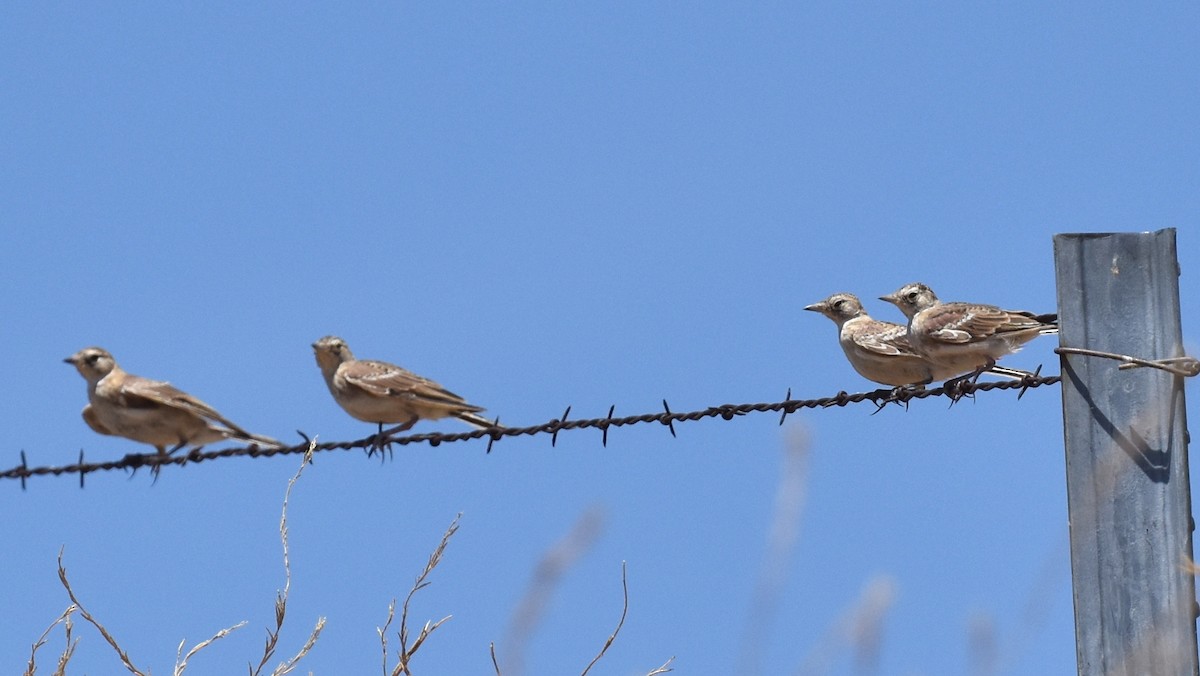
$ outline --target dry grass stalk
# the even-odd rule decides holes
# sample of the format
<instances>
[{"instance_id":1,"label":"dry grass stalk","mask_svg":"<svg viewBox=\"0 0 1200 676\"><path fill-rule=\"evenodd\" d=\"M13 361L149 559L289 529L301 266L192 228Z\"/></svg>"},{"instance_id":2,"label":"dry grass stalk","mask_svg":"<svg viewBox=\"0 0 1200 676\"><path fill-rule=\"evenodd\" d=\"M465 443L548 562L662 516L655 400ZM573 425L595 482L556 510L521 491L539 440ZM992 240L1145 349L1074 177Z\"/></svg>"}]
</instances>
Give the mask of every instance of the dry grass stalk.
<instances>
[{"instance_id":1,"label":"dry grass stalk","mask_svg":"<svg viewBox=\"0 0 1200 676\"><path fill-rule=\"evenodd\" d=\"M999 635L994 618L990 613L976 611L968 620L967 631L967 648L969 672L973 676L991 676L998 673L999 656Z\"/></svg>"},{"instance_id":2,"label":"dry grass stalk","mask_svg":"<svg viewBox=\"0 0 1200 676\"><path fill-rule=\"evenodd\" d=\"M72 626L70 615L76 611L96 628L117 653L125 667L132 673L141 676L147 675L133 665L128 655L104 626L97 621L81 604L70 585L63 562L64 549L60 549L58 557L58 575L72 602L71 606L47 629L33 646L24 676L33 676L36 669L36 652L44 644L50 631L61 622L65 624L67 645L59 659L55 676L64 675L66 666L74 652L77 641L72 639ZM304 466L310 462L317 442L313 439L300 467L288 483L283 502L280 529L285 571L285 585L283 590L277 593L275 608L276 624L274 630L269 630L263 657L257 668L252 668L250 672L253 676L259 676L266 664L275 653L286 612L286 608L291 582L287 524L287 510L292 490L303 472ZM177 648L174 676L182 676L191 658L201 650L246 624L244 620L238 624L221 630L208 639L196 645L181 657L185 641L181 641ZM305 643L295 656L280 664L271 672L273 676L282 676L291 672L299 661L313 648L325 624L325 618L318 618L316 625Z\"/></svg>"},{"instance_id":3,"label":"dry grass stalk","mask_svg":"<svg viewBox=\"0 0 1200 676\"><path fill-rule=\"evenodd\" d=\"M600 508L592 507L584 512L569 532L545 553L536 568L528 589L514 611L506 637L502 644L508 648L508 657L505 661L505 669L510 675L517 676L523 673L525 649L542 617L552 595L562 577L592 545L602 530L604 520Z\"/></svg>"},{"instance_id":4,"label":"dry grass stalk","mask_svg":"<svg viewBox=\"0 0 1200 676\"><path fill-rule=\"evenodd\" d=\"M77 607L73 603L50 625L46 629L32 646L29 660L22 676L34 676L36 669L36 653L45 643L50 632L60 624L65 624L66 644L63 652L59 658L58 667L55 672L55 676L62 674L66 665L73 653L78 641L72 638L72 624L69 616L76 611Z\"/></svg>"},{"instance_id":5,"label":"dry grass stalk","mask_svg":"<svg viewBox=\"0 0 1200 676\"><path fill-rule=\"evenodd\" d=\"M767 637L772 636L771 628L777 617L779 600L792 567L790 562L796 550L807 496L809 444L806 428L801 425L792 425L786 432L772 518L759 569L740 646L739 673L751 675L761 673Z\"/></svg>"},{"instance_id":6,"label":"dry grass stalk","mask_svg":"<svg viewBox=\"0 0 1200 676\"><path fill-rule=\"evenodd\" d=\"M62 563L65 547L60 550L58 557L58 575L72 602L82 617L98 629L106 641L117 653L123 664L130 672L139 676L147 675L135 667L130 660L128 655L120 646L115 639L104 626L99 623L82 605L74 593L69 583L66 570Z\"/></svg>"},{"instance_id":7,"label":"dry grass stalk","mask_svg":"<svg viewBox=\"0 0 1200 676\"><path fill-rule=\"evenodd\" d=\"M603 656L614 641L622 627L627 615L628 609L628 591L626 571L626 564L622 561L622 574L623 606L621 615L618 624L603 646L600 651L584 669L581 673L581 676L586 676L590 670Z\"/></svg>"},{"instance_id":8,"label":"dry grass stalk","mask_svg":"<svg viewBox=\"0 0 1200 676\"><path fill-rule=\"evenodd\" d=\"M73 639L73 622L68 614L64 619L64 625L65 643L63 651L60 655L53 676L65 676L66 666L73 655L79 639ZM68 608L73 612L74 607L73 605Z\"/></svg>"},{"instance_id":9,"label":"dry grass stalk","mask_svg":"<svg viewBox=\"0 0 1200 676\"><path fill-rule=\"evenodd\" d=\"M409 631L407 622L410 602L417 591L429 585L428 577L440 562L451 538L457 532L462 514L461 511L454 519L443 535L441 541L430 556L424 569L417 577L404 602L402 608L398 638L400 642L400 650L397 656L398 662L390 672L390 676L411 675L409 665L416 652L435 629L453 617L449 615L436 622L426 621L410 649L408 645ZM395 598L389 603L387 619L383 627L377 629L381 643L384 675L388 675L388 655L387 632L394 618Z\"/></svg>"},{"instance_id":10,"label":"dry grass stalk","mask_svg":"<svg viewBox=\"0 0 1200 676\"><path fill-rule=\"evenodd\" d=\"M796 671L798 675L805 676L829 673L835 661L842 652L850 652L854 657L856 663L856 673L869 673L874 671L881 642L884 620L897 595L897 585L894 579L887 575L876 575L866 583L859 597L827 631Z\"/></svg>"},{"instance_id":11,"label":"dry grass stalk","mask_svg":"<svg viewBox=\"0 0 1200 676\"><path fill-rule=\"evenodd\" d=\"M62 561L63 553L60 549L58 561L59 576L73 603L55 623L64 622L68 644L59 660L55 676L62 676L78 642L71 639L72 627L69 615L76 610L87 620L97 628L105 639L117 652L122 662L130 672L142 676L146 676L133 665L127 654L119 645L113 636L81 606L70 585ZM187 661L199 651L247 623L243 621L237 625L222 630L212 637L193 647L181 661L179 657L185 641L179 643L174 676L182 676L187 666ZM32 676L34 667L32 654L27 675ZM44 641L45 633L34 647L34 652Z\"/></svg>"},{"instance_id":12,"label":"dry grass stalk","mask_svg":"<svg viewBox=\"0 0 1200 676\"><path fill-rule=\"evenodd\" d=\"M292 490L302 474L304 467L310 463L316 446L315 436L311 441L300 466L295 474L289 481L285 492L280 523L280 532L285 572L285 585L282 591L277 592L275 604L275 630L268 630L264 648L264 654L258 666L250 671L253 676L260 676L263 668L275 653L279 637L286 614L286 607L291 583L287 520L287 511ZM325 618L319 617L315 627L305 644L297 654L285 662L281 663L271 672L273 676L280 676L291 672L298 661L308 653L314 645L325 625Z\"/></svg>"},{"instance_id":13,"label":"dry grass stalk","mask_svg":"<svg viewBox=\"0 0 1200 676\"><path fill-rule=\"evenodd\" d=\"M305 643L297 653L287 661L277 666L273 672L273 676L282 676L289 673L294 670L299 660L309 653L314 646L319 636L325 625L326 621L325 617L319 617L314 629L310 634Z\"/></svg>"},{"instance_id":14,"label":"dry grass stalk","mask_svg":"<svg viewBox=\"0 0 1200 676\"><path fill-rule=\"evenodd\" d=\"M622 628L628 612L628 588L625 562L622 562L622 574L623 606L621 615L618 624L599 652L583 670L580 676L586 676L590 670L605 654L616 638ZM647 676L655 676L673 671L669 666L675 658L671 657L662 665L648 672ZM502 676L500 667L497 659L494 642L489 644L489 649L492 663L496 676Z\"/></svg>"},{"instance_id":15,"label":"dry grass stalk","mask_svg":"<svg viewBox=\"0 0 1200 676\"><path fill-rule=\"evenodd\" d=\"M243 621L237 624L219 631L213 636L190 649L186 655L181 657L182 650L186 640L181 640L177 648L177 654L174 672L174 676L182 676L187 666L188 660L201 650L207 647L216 641L226 636L233 631L246 625L248 621Z\"/></svg>"},{"instance_id":16,"label":"dry grass stalk","mask_svg":"<svg viewBox=\"0 0 1200 676\"><path fill-rule=\"evenodd\" d=\"M660 674L668 673L674 671L669 665L674 661L675 657L673 656L667 660L664 664L647 673L647 676L656 676Z\"/></svg>"}]
</instances>

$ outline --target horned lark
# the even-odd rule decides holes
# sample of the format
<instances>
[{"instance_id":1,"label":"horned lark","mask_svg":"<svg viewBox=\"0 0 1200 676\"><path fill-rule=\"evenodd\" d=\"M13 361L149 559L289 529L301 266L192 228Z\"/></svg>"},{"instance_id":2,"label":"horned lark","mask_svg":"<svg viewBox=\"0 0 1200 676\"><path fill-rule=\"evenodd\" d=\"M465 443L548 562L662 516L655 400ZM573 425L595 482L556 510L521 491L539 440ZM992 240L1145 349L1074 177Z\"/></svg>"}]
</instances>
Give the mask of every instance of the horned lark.
<instances>
[{"instance_id":1,"label":"horned lark","mask_svg":"<svg viewBox=\"0 0 1200 676\"><path fill-rule=\"evenodd\" d=\"M468 403L461 397L447 390L437 383L389 363L380 361L356 359L342 338L327 336L312 344L318 366L335 401L349 414L356 419L377 424L382 435L383 424L400 424L390 433L410 429L419 419L434 420L452 416L479 428L497 428L496 424L476 414L485 409Z\"/></svg>"},{"instance_id":2,"label":"horned lark","mask_svg":"<svg viewBox=\"0 0 1200 676\"><path fill-rule=\"evenodd\" d=\"M227 439L282 448L280 441L267 437L251 434L222 416L209 405L165 382L152 380L128 373L119 367L110 353L100 347L88 347L63 360L74 365L87 382L89 403L81 412L85 422L97 433L119 436L154 446L163 455L187 446L199 446Z\"/></svg>"},{"instance_id":3,"label":"horned lark","mask_svg":"<svg viewBox=\"0 0 1200 676\"><path fill-rule=\"evenodd\" d=\"M1024 344L1041 335L1057 333L1056 314L1036 315L1030 312L1005 310L993 305L957 302L942 303L929 287L921 283L911 283L880 299L894 304L909 318L908 337L913 347L929 361L948 371L975 375L986 370L1016 377L1023 372L996 366L997 360L1021 349Z\"/></svg>"},{"instance_id":4,"label":"horned lark","mask_svg":"<svg viewBox=\"0 0 1200 676\"><path fill-rule=\"evenodd\" d=\"M931 364L914 350L908 342L906 326L871 318L855 295L847 293L835 293L824 300L807 306L803 309L821 313L835 322L839 330L839 342L850 364L861 376L878 383L894 386L923 385L941 377Z\"/></svg>"}]
</instances>

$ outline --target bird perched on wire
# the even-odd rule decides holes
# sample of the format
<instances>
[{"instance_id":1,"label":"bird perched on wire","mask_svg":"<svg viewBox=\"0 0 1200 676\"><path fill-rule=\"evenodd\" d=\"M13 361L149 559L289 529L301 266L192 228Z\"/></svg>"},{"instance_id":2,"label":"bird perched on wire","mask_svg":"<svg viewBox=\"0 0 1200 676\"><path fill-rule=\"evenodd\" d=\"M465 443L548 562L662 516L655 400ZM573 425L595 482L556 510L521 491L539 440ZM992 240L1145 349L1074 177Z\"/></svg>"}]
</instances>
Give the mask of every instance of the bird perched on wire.
<instances>
[{"instance_id":1,"label":"bird perched on wire","mask_svg":"<svg viewBox=\"0 0 1200 676\"><path fill-rule=\"evenodd\" d=\"M335 336L327 336L312 344L317 363L335 401L350 415L359 420L378 424L381 439L384 424L399 424L387 434L408 430L420 419L435 420L447 417L454 417L476 427L487 429L500 428L497 424L476 414L486 409L467 403L462 397L447 390L437 383L388 362L356 359L344 340Z\"/></svg>"},{"instance_id":2,"label":"bird perched on wire","mask_svg":"<svg viewBox=\"0 0 1200 676\"><path fill-rule=\"evenodd\" d=\"M974 377L985 371L1018 377L1033 374L997 366L996 361L1021 349L1024 344L1039 336L1058 332L1057 315L1005 310L993 305L959 302L942 303L927 285L916 281L880 298L895 305L909 318L907 335L913 348L926 359L947 371Z\"/></svg>"},{"instance_id":3,"label":"bird perched on wire","mask_svg":"<svg viewBox=\"0 0 1200 676\"><path fill-rule=\"evenodd\" d=\"M807 306L805 310L821 313L836 323L839 331L839 342L850 364L862 376L875 382L896 387L926 384L944 377L932 364L913 349L908 340L906 326L874 319L869 316L858 297L849 293L836 293L821 301Z\"/></svg>"},{"instance_id":4,"label":"bird perched on wire","mask_svg":"<svg viewBox=\"0 0 1200 676\"><path fill-rule=\"evenodd\" d=\"M228 420L209 405L165 382L152 380L125 372L108 351L98 347L87 347L63 360L74 366L88 383L88 405L82 410L82 417L93 430L101 434L119 436L154 446L160 454L167 455L187 446L199 446L228 439L277 448L284 447L279 441L268 437L252 434Z\"/></svg>"}]
</instances>

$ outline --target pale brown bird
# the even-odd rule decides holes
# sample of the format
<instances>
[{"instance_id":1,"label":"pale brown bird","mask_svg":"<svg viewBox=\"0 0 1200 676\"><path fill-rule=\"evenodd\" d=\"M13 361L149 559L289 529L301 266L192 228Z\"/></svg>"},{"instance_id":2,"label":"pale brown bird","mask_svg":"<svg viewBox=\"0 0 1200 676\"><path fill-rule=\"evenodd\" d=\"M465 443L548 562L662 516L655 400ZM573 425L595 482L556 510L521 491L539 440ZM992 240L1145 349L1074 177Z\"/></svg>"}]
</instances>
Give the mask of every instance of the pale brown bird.
<instances>
[{"instance_id":1,"label":"pale brown bird","mask_svg":"<svg viewBox=\"0 0 1200 676\"><path fill-rule=\"evenodd\" d=\"M819 312L838 324L839 342L850 364L861 376L878 383L895 386L923 385L942 378L941 372L912 348L907 339L907 326L870 318L856 295L848 293L835 293L822 301L806 306L805 310Z\"/></svg>"},{"instance_id":2,"label":"pale brown bird","mask_svg":"<svg viewBox=\"0 0 1200 676\"><path fill-rule=\"evenodd\" d=\"M454 417L476 427L490 429L498 425L476 414L486 409L468 403L460 396L449 391L437 383L387 362L356 359L344 340L335 336L327 336L312 344L317 363L335 401L350 415L359 420L378 424L381 435L385 424L399 424L388 433L408 430L420 419L432 420Z\"/></svg>"},{"instance_id":3,"label":"pale brown bird","mask_svg":"<svg viewBox=\"0 0 1200 676\"><path fill-rule=\"evenodd\" d=\"M1056 314L1038 315L1030 312L1005 310L993 305L958 302L942 303L927 285L918 282L907 285L881 299L894 304L909 318L908 337L914 349L928 360L949 371L974 376L986 370L1014 377L1029 375L1024 372L996 366L996 361L1021 349L1023 345L1038 336L1057 333Z\"/></svg>"},{"instance_id":4,"label":"pale brown bird","mask_svg":"<svg viewBox=\"0 0 1200 676\"><path fill-rule=\"evenodd\" d=\"M152 380L128 373L121 369L109 352L99 347L87 347L63 360L75 367L88 383L88 404L82 411L83 420L95 431L101 434L119 436L154 446L160 454L168 454L187 446L198 446L227 439L274 447L283 447L281 443L274 439L250 433L225 418L209 405L165 382Z\"/></svg>"}]
</instances>

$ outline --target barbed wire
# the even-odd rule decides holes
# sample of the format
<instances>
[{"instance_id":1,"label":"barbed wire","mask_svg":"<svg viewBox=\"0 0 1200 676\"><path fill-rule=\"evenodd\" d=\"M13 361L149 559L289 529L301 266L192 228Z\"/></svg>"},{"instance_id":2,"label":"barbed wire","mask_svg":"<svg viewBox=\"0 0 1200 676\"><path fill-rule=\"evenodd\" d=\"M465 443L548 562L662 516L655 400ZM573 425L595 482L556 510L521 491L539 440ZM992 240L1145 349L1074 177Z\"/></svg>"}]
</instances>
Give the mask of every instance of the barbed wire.
<instances>
[{"instance_id":1,"label":"barbed wire","mask_svg":"<svg viewBox=\"0 0 1200 676\"><path fill-rule=\"evenodd\" d=\"M1039 370L1018 380L974 382L968 381L929 389L895 388L850 394L844 391L832 396L810 399L792 399L790 387L783 401L768 403L728 404L687 412L673 412L664 398L663 411L614 418L615 405L610 407L605 418L569 419L571 407L567 407L562 416L539 425L523 427L500 427L456 433L428 433L402 436L372 435L355 441L318 443L313 446L315 452L342 450L390 451L391 447L425 443L432 447L444 444L488 437L488 454L496 442L505 437L551 434L551 446L556 445L559 432L580 429L601 429L601 443L606 447L610 428L656 422L666 426L675 437L674 423L712 418L728 420L751 413L780 412L780 426L790 414L802 409L841 407L866 402L874 403L877 413L889 404L907 406L911 401L945 396L953 403L978 392L1018 389L1018 399L1029 389L1060 383L1061 375L1041 376ZM149 469L156 474L165 466L188 464L233 457L253 458L306 453L310 447L309 435L297 430L304 441L294 446L278 448L253 445L207 451L195 449L183 454L133 453L116 460L86 463L82 449L76 463L68 465L29 467L24 449L20 452L21 464L0 473L0 479L18 479L25 490L27 479L36 476L79 475L81 488L87 474L101 471Z\"/></svg>"}]
</instances>

